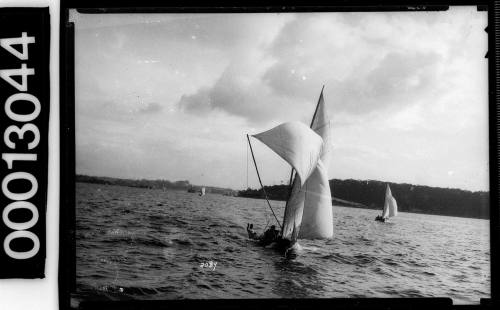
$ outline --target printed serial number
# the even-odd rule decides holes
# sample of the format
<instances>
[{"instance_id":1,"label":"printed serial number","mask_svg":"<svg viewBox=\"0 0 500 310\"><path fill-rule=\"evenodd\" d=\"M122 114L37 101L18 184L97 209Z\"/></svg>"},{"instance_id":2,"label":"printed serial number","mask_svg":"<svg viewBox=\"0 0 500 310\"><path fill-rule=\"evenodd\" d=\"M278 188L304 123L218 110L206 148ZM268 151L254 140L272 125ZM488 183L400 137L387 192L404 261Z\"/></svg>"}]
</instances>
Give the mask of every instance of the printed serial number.
<instances>
[{"instance_id":1,"label":"printed serial number","mask_svg":"<svg viewBox=\"0 0 500 310\"><path fill-rule=\"evenodd\" d=\"M40 132L37 126L31 122L37 118L41 111L40 101L33 95L28 93L28 76L35 74L35 68L28 68L26 63L21 63L18 69L0 69L0 77L18 92L8 97L4 103L4 110L9 119L13 122L21 123L21 125L13 124L7 127L3 134L3 143L14 152L2 153L2 159L6 164L8 170L14 170L18 162L37 162L37 156L36 152L20 153L18 144L22 141L27 144L27 149L32 151L40 144ZM23 171L12 171L3 178L1 185L3 195L11 201L2 211L2 221L9 228L13 230L5 238L3 242L4 251L10 257L18 260L31 258L39 252L40 244L38 236L29 230L38 222L39 214L37 207L28 200L35 196L38 190L38 182L33 174ZM28 45L35 43L35 37L29 36L26 32L22 32L20 37L0 39L0 46L21 61L29 60ZM16 251L11 248L11 242L19 238L29 238L33 244L32 248L27 251ZM18 209L25 209L31 211L31 218L22 222L14 222L9 217L10 213ZM9 188L10 181L22 180L30 182L29 190L25 192L12 192ZM24 111L31 108L31 112L27 114L15 113L14 106L22 106ZM12 46L20 44L20 51ZM14 80L16 76L20 77L20 82Z\"/></svg>"}]
</instances>

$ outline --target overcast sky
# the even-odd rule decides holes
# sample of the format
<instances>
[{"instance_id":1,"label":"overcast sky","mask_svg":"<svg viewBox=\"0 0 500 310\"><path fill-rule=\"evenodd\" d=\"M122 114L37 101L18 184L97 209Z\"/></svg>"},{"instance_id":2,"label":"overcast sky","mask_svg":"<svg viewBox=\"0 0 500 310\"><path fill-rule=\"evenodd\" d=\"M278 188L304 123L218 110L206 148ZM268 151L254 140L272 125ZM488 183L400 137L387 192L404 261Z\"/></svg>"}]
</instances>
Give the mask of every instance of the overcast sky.
<instances>
[{"instance_id":1,"label":"overcast sky","mask_svg":"<svg viewBox=\"0 0 500 310\"><path fill-rule=\"evenodd\" d=\"M367 179L473 190L489 190L488 173L488 131L487 34L487 12L477 12L476 7L461 7L442 12L302 13L296 14L72 14L76 31L76 169L79 174L129 178L188 180L193 183L242 189L247 186L247 156L246 133L259 133L283 122L299 120L309 125L323 83L326 106L333 122L333 148L329 178ZM279 184L289 178L289 166L257 140L253 139L254 150L264 185ZM248 158L248 181L250 187L258 187L254 166Z\"/></svg>"}]
</instances>

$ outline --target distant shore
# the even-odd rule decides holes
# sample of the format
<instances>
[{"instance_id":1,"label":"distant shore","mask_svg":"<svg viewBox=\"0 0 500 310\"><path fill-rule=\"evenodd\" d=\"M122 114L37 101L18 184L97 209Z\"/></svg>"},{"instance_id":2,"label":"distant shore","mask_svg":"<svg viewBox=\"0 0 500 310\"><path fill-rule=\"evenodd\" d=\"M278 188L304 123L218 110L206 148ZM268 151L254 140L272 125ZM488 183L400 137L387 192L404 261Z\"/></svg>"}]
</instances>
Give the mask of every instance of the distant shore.
<instances>
[{"instance_id":1,"label":"distant shore","mask_svg":"<svg viewBox=\"0 0 500 310\"><path fill-rule=\"evenodd\" d=\"M126 179L96 176L78 175L77 173L75 180L77 182L91 183L112 185L116 185L134 187L154 189L166 189L189 190L195 192L199 192L203 186L205 188L205 192L225 195L230 196L237 196L238 192L232 189L201 185L195 185L186 180L172 182L167 180L158 180L136 179Z\"/></svg>"},{"instance_id":2,"label":"distant shore","mask_svg":"<svg viewBox=\"0 0 500 310\"><path fill-rule=\"evenodd\" d=\"M390 183L373 180L355 180L351 179L343 180L333 179L329 181L332 194L332 203L338 205L358 208L377 209L381 210L383 206L385 195L386 184L390 185L392 193L398 204L398 210L402 212L406 212L474 218L485 219L489 219L489 208L490 203L489 192L483 191L472 192L460 189L432 187L419 185L408 184ZM286 201L289 194L289 187L286 185L265 186L269 199ZM260 198L265 198L261 189L248 189L239 192L239 197Z\"/></svg>"},{"instance_id":3,"label":"distant shore","mask_svg":"<svg viewBox=\"0 0 500 310\"><path fill-rule=\"evenodd\" d=\"M356 208L377 209L381 210L384 202L386 184L390 185L393 195L397 201L399 211L406 212L474 218L489 219L489 192L481 191L474 192L458 189L433 187L408 184L390 183L372 180L355 180L351 179L345 180L332 179L329 184L332 191L332 204ZM232 196L261 199L265 198L262 189L250 189L239 191L227 188L191 184L186 180L173 182L166 180L126 179L80 175L76 175L76 181L81 182L124 186L157 189L173 189L197 192L204 186L206 193L211 193ZM264 186L270 200L286 201L289 194L289 187L285 185Z\"/></svg>"}]
</instances>

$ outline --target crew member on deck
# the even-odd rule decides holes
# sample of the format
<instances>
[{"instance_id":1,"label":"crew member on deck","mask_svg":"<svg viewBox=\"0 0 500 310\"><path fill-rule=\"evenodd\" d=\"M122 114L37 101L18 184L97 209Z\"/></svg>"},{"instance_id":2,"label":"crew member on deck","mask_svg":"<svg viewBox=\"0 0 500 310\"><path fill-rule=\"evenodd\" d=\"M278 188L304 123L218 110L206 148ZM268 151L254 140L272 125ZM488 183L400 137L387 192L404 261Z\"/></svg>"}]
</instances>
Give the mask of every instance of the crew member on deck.
<instances>
[{"instance_id":1,"label":"crew member on deck","mask_svg":"<svg viewBox=\"0 0 500 310\"><path fill-rule=\"evenodd\" d=\"M260 244L265 246L271 244L271 243L276 241L279 235L279 230L276 230L275 225L272 225L269 229L265 231L263 235L260 239Z\"/></svg>"},{"instance_id":2,"label":"crew member on deck","mask_svg":"<svg viewBox=\"0 0 500 310\"><path fill-rule=\"evenodd\" d=\"M264 246L268 245L278 240L280 231L276 229L275 225L272 225L269 229L265 231L263 235L259 236L257 234L253 229L253 224L247 224L247 232L250 239L259 240L259 243Z\"/></svg>"},{"instance_id":3,"label":"crew member on deck","mask_svg":"<svg viewBox=\"0 0 500 310\"><path fill-rule=\"evenodd\" d=\"M258 239L257 234L253 229L253 224L247 224L247 231L250 239Z\"/></svg>"}]
</instances>

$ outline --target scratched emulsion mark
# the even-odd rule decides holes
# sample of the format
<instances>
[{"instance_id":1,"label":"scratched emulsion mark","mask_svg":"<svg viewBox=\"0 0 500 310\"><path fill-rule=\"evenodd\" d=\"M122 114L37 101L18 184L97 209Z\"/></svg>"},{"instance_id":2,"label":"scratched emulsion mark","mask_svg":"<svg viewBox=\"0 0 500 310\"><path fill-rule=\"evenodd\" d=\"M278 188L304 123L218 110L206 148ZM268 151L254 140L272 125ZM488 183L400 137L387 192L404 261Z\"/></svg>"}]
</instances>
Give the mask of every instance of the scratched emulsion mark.
<instances>
[{"instance_id":1,"label":"scratched emulsion mark","mask_svg":"<svg viewBox=\"0 0 500 310\"><path fill-rule=\"evenodd\" d=\"M217 262L211 261L206 261L208 262L204 262L200 263L200 267L201 269L206 268L208 268L212 270L213 271L214 271L217 265Z\"/></svg>"}]
</instances>

